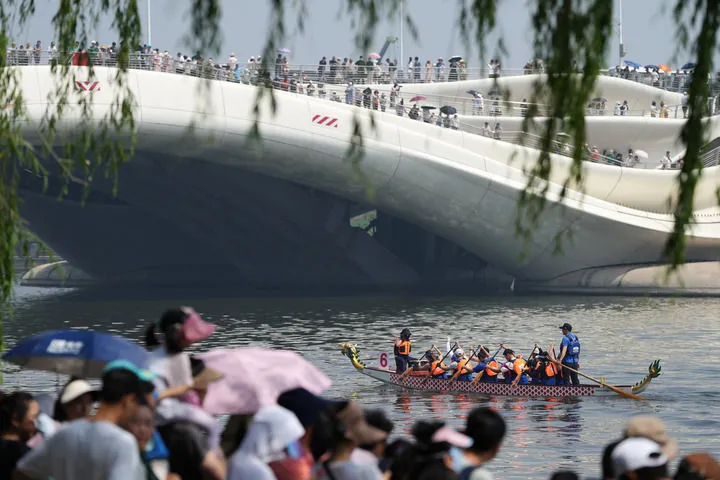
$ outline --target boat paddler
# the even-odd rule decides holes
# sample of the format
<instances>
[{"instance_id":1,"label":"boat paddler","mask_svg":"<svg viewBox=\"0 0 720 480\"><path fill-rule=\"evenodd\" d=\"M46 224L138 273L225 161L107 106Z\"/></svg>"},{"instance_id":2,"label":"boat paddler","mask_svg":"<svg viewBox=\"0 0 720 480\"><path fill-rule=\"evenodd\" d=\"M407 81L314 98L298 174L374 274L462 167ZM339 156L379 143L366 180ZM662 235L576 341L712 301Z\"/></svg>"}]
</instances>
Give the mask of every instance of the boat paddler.
<instances>
[{"instance_id":1,"label":"boat paddler","mask_svg":"<svg viewBox=\"0 0 720 480\"><path fill-rule=\"evenodd\" d=\"M471 381L472 377L473 367L470 361L466 356L462 348L458 348L454 351L454 355L456 359L455 366L456 373L459 372L456 380L463 381Z\"/></svg>"},{"instance_id":2,"label":"boat paddler","mask_svg":"<svg viewBox=\"0 0 720 480\"><path fill-rule=\"evenodd\" d=\"M511 349L507 349L502 353L506 360L506 361L501 368L501 372L503 373L506 383L511 383L523 385L527 385L529 382L529 378L526 372L526 362L521 358L516 356L515 352Z\"/></svg>"},{"instance_id":3,"label":"boat paddler","mask_svg":"<svg viewBox=\"0 0 720 480\"><path fill-rule=\"evenodd\" d=\"M401 374L407 370L410 361L415 361L410 357L411 347L411 340L410 342L411 333L408 328L404 328L400 333L400 336L394 341L393 349L396 365L396 372Z\"/></svg>"},{"instance_id":4,"label":"boat paddler","mask_svg":"<svg viewBox=\"0 0 720 480\"><path fill-rule=\"evenodd\" d=\"M440 378L444 379L448 378L447 372L451 369L443 363L437 353L431 350L426 352L425 356L430 362L426 369L429 371L432 378Z\"/></svg>"},{"instance_id":5,"label":"boat paddler","mask_svg":"<svg viewBox=\"0 0 720 480\"><path fill-rule=\"evenodd\" d=\"M498 375L500 372L500 366L497 361L491 357L487 349L481 345L477 353L477 356L470 359L478 362L472 370L477 374L484 371L483 376L477 381L485 383L497 383Z\"/></svg>"}]
</instances>

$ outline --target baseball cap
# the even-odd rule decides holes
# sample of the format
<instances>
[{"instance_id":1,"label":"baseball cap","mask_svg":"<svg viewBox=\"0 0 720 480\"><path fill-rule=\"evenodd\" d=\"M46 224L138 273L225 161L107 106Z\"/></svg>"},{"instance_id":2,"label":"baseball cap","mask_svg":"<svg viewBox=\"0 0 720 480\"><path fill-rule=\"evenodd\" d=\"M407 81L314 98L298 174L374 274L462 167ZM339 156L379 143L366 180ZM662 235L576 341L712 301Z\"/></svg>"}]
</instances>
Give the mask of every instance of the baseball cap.
<instances>
[{"instance_id":1,"label":"baseball cap","mask_svg":"<svg viewBox=\"0 0 720 480\"><path fill-rule=\"evenodd\" d=\"M616 477L620 477L623 474L645 468L655 468L664 466L668 463L668 459L662 452L659 444L649 439L641 437L635 437L622 440L613 450L611 457L614 472Z\"/></svg>"},{"instance_id":2,"label":"baseball cap","mask_svg":"<svg viewBox=\"0 0 720 480\"><path fill-rule=\"evenodd\" d=\"M473 443L473 439L462 433L447 426L443 426L436 431L432 436L432 442L437 443L444 442L456 447L464 449L469 448Z\"/></svg>"},{"instance_id":3,"label":"baseball cap","mask_svg":"<svg viewBox=\"0 0 720 480\"><path fill-rule=\"evenodd\" d=\"M94 400L97 396L97 391L91 387L87 381L80 379L71 382L66 385L59 400L61 404L66 404L88 393L92 394Z\"/></svg>"},{"instance_id":4,"label":"baseball cap","mask_svg":"<svg viewBox=\"0 0 720 480\"><path fill-rule=\"evenodd\" d=\"M657 417L649 415L638 415L630 419L627 425L625 437L643 437L651 440L660 445L661 451L667 458L671 460L678 456L679 449L677 443L669 437L662 421Z\"/></svg>"},{"instance_id":5,"label":"baseball cap","mask_svg":"<svg viewBox=\"0 0 720 480\"><path fill-rule=\"evenodd\" d=\"M377 428L370 426L365 419L364 413L361 407L355 402L349 402L345 408L336 413L336 417L345 427L345 434L347 438L359 445L365 445L374 444L387 438L387 433Z\"/></svg>"},{"instance_id":6,"label":"baseball cap","mask_svg":"<svg viewBox=\"0 0 720 480\"><path fill-rule=\"evenodd\" d=\"M572 325L568 323L564 323L562 326L558 327L559 329L564 330L572 331Z\"/></svg>"},{"instance_id":7,"label":"baseball cap","mask_svg":"<svg viewBox=\"0 0 720 480\"><path fill-rule=\"evenodd\" d=\"M127 360L114 360L106 365L102 373L107 373L114 370L123 369L127 370L133 373L139 379L146 382L152 382L156 378L156 374L148 370L140 368L131 362Z\"/></svg>"}]
</instances>

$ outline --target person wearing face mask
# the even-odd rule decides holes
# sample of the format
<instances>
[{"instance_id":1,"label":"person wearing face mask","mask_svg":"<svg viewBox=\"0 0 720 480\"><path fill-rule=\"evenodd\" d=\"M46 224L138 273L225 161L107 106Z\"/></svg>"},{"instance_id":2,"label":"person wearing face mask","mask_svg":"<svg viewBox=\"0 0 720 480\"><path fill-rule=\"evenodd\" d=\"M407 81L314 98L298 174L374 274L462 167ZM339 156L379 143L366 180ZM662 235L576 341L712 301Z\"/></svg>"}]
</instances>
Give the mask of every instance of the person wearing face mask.
<instances>
[{"instance_id":1,"label":"person wearing face mask","mask_svg":"<svg viewBox=\"0 0 720 480\"><path fill-rule=\"evenodd\" d=\"M26 443L36 432L35 422L40 411L38 403L31 394L24 392L16 392L0 398L0 479L10 479L18 461L31 450Z\"/></svg>"},{"instance_id":2,"label":"person wearing face mask","mask_svg":"<svg viewBox=\"0 0 720 480\"><path fill-rule=\"evenodd\" d=\"M89 417L93 404L97 399L97 392L84 380L77 378L72 378L63 388L55 404L53 419L61 423Z\"/></svg>"}]
</instances>

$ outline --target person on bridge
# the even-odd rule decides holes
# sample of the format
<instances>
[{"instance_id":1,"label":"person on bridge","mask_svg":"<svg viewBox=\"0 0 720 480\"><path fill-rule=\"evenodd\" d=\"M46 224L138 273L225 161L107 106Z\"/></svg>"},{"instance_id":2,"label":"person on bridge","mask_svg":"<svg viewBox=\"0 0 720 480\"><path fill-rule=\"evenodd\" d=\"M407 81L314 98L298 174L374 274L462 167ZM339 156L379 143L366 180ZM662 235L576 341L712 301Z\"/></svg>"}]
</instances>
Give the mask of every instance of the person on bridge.
<instances>
[{"instance_id":1,"label":"person on bridge","mask_svg":"<svg viewBox=\"0 0 720 480\"><path fill-rule=\"evenodd\" d=\"M563 334L563 338L560 345L560 354L558 360L563 366L562 373L564 385L579 385L579 381L577 373L569 371L567 367L571 368L575 370L579 370L579 365L581 345L576 335L572 333L572 325L568 323L564 323L560 328Z\"/></svg>"},{"instance_id":2,"label":"person on bridge","mask_svg":"<svg viewBox=\"0 0 720 480\"><path fill-rule=\"evenodd\" d=\"M408 367L410 361L415 361L410 356L412 346L410 341L411 333L408 328L404 328L400 333L400 336L394 341L393 349L396 365L396 372L400 374L404 372Z\"/></svg>"}]
</instances>

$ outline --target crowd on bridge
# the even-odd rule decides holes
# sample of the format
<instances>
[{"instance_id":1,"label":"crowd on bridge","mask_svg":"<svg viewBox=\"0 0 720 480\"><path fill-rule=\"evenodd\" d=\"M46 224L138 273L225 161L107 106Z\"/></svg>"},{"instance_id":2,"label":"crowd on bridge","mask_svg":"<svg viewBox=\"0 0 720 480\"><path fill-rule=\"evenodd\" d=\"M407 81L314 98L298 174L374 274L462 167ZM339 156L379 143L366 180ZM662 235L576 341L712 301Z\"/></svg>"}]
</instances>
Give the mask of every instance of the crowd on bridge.
<instances>
[{"instance_id":1,"label":"crowd on bridge","mask_svg":"<svg viewBox=\"0 0 720 480\"><path fill-rule=\"evenodd\" d=\"M515 433L508 428L501 414L490 408L477 407L466 416L462 430L451 429L443 420L418 419L407 436L398 431L383 410L364 410L356 401L320 396L330 383L320 371L295 354L292 367L266 363L292 352L256 349L219 349L198 356L189 354L186 349L212 335L216 328L191 308L171 308L147 328L146 343L150 353L122 338L106 334L105 341L118 343L88 354L82 340L96 333L74 330L51 332L20 341L4 358L30 367L61 371L73 365L88 372L99 363L101 368L99 389L82 378L71 378L56 396L40 395L21 390L0 394L0 478L19 480L191 480L207 478L218 480L488 480L505 475L493 472L493 461L510 450ZM598 452L598 464L604 479L635 480L671 479L670 462L679 457L679 448L657 417L640 415L630 418L620 437ZM678 480L720 480L720 467L714 458L703 452L683 456L673 477ZM505 350L506 363L497 368L485 360L480 371L496 381L497 375L525 376L525 369L516 368L522 357ZM561 351L562 363L579 367L579 342L565 323ZM405 370L410 352L410 334L404 330L395 345L398 370ZM464 376L470 361L458 348L452 350L455 368ZM570 471L546 472L551 479L574 480L590 472ZM448 375L443 362L431 355L433 375ZM229 418L223 427L215 415L221 405ZM244 359L228 366L217 361L235 357ZM137 364L141 352L146 355L147 365ZM115 351L120 358L103 363ZM576 386L577 376L566 379ZM30 351L36 356L31 358L21 356Z\"/></svg>"}]
</instances>

